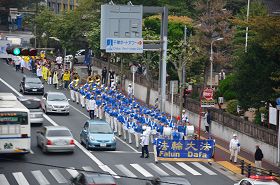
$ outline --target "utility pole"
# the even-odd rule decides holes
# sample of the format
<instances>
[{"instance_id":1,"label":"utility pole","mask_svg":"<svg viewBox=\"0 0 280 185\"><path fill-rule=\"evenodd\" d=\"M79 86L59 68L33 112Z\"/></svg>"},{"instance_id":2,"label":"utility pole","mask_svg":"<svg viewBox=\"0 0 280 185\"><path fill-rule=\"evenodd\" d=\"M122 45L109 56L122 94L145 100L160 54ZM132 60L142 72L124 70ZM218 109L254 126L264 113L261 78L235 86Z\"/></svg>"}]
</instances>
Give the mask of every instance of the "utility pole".
<instances>
[{"instance_id":1,"label":"utility pole","mask_svg":"<svg viewBox=\"0 0 280 185\"><path fill-rule=\"evenodd\" d=\"M247 24L246 31L245 46L245 53L247 53L248 39L248 26ZM250 4L250 0L248 0L247 11L247 23L248 25L249 18Z\"/></svg>"}]
</instances>

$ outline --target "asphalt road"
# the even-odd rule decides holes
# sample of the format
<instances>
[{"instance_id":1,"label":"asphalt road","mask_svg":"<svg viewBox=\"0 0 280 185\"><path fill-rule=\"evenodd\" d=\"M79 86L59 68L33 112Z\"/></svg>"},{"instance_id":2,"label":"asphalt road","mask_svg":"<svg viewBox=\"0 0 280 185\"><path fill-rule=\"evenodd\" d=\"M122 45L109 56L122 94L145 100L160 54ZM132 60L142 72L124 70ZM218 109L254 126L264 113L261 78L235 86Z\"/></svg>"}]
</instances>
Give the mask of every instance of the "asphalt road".
<instances>
[{"instance_id":1,"label":"asphalt road","mask_svg":"<svg viewBox=\"0 0 280 185\"><path fill-rule=\"evenodd\" d=\"M195 163L191 162L160 162L156 165L153 160L153 155L148 159L144 159L140 158L140 149L136 148L134 142L130 145L121 138L117 139L117 151L88 151L79 144L79 134L85 122L88 118L88 112L75 103L71 102L70 116L60 115L44 115L45 118L44 125L62 125L68 127L72 132L77 142L75 152L72 154L63 153L59 154L44 154L37 146L35 136L40 127L32 127L32 149L33 153L29 154L24 157L11 157L17 162L7 161L0 159L0 184L5 185L5 179L12 185L20 184L21 185L50 184L54 185L59 184L69 184L69 180L75 171L65 168L73 167L76 169L84 169L99 172L109 171L112 174L116 174L116 180L119 185L140 185L145 184L145 181L140 179L148 179L157 176L173 176L180 175L190 181L192 185L232 185L234 182L219 172L207 163L199 162ZM19 84L23 74L15 71L13 67L8 65L4 62L0 60L0 92L11 92L18 95L15 91L19 91ZM45 84L45 91L56 91L53 86ZM65 90L59 90L64 92L66 96L70 98L69 92ZM33 164L28 162L39 163L43 165ZM133 178L125 178L126 175ZM49 165L54 166L45 166L44 164ZM3 158L8 157L0 156Z\"/></svg>"}]
</instances>

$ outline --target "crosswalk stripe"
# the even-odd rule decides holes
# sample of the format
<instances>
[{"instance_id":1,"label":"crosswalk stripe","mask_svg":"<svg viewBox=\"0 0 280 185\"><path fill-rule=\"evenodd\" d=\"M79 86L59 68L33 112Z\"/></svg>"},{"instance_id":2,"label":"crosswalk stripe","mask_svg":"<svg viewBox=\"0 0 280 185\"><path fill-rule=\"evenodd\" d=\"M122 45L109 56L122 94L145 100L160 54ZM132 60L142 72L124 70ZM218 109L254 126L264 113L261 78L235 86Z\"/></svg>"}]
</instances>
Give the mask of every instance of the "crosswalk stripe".
<instances>
[{"instance_id":1,"label":"crosswalk stripe","mask_svg":"<svg viewBox=\"0 0 280 185\"><path fill-rule=\"evenodd\" d=\"M197 162L192 162L193 166L194 165L205 172L210 175L218 175L216 173L211 170L207 168L203 165Z\"/></svg>"},{"instance_id":2,"label":"crosswalk stripe","mask_svg":"<svg viewBox=\"0 0 280 185\"><path fill-rule=\"evenodd\" d=\"M189 172L194 175L201 175L201 174L186 164L182 162L177 162L177 164Z\"/></svg>"},{"instance_id":3,"label":"crosswalk stripe","mask_svg":"<svg viewBox=\"0 0 280 185\"><path fill-rule=\"evenodd\" d=\"M89 171L94 171L94 169L90 166L81 167L84 169L82 170Z\"/></svg>"},{"instance_id":4,"label":"crosswalk stripe","mask_svg":"<svg viewBox=\"0 0 280 185\"><path fill-rule=\"evenodd\" d=\"M146 170L144 168L137 164L129 164L143 175L146 177L153 177L153 175Z\"/></svg>"},{"instance_id":5,"label":"crosswalk stripe","mask_svg":"<svg viewBox=\"0 0 280 185\"><path fill-rule=\"evenodd\" d=\"M22 172L15 172L13 173L12 173L14 177L19 185L29 185L28 181L27 180L24 176Z\"/></svg>"},{"instance_id":6,"label":"crosswalk stripe","mask_svg":"<svg viewBox=\"0 0 280 185\"><path fill-rule=\"evenodd\" d=\"M149 166L149 167L160 175L163 176L168 176L170 175L163 170L153 163L148 163L145 165Z\"/></svg>"},{"instance_id":7,"label":"crosswalk stripe","mask_svg":"<svg viewBox=\"0 0 280 185\"><path fill-rule=\"evenodd\" d=\"M35 170L37 171L31 171L31 172L36 179L40 185L49 185L50 183L49 182L40 170Z\"/></svg>"},{"instance_id":8,"label":"crosswalk stripe","mask_svg":"<svg viewBox=\"0 0 280 185\"><path fill-rule=\"evenodd\" d=\"M76 171L74 167L69 167L71 168L66 169L70 174L73 178L77 177L79 173L77 170Z\"/></svg>"},{"instance_id":9,"label":"crosswalk stripe","mask_svg":"<svg viewBox=\"0 0 280 185\"><path fill-rule=\"evenodd\" d=\"M109 173L113 176L115 177L113 178L120 178L113 170L106 165L100 165L99 167L104 171Z\"/></svg>"},{"instance_id":10,"label":"crosswalk stripe","mask_svg":"<svg viewBox=\"0 0 280 185\"><path fill-rule=\"evenodd\" d=\"M10 185L4 174L0 174L0 184L3 185Z\"/></svg>"},{"instance_id":11,"label":"crosswalk stripe","mask_svg":"<svg viewBox=\"0 0 280 185\"><path fill-rule=\"evenodd\" d=\"M134 177L134 178L138 177L134 174L128 169L123 165L121 164L119 165L115 165L117 168L127 176L130 177Z\"/></svg>"},{"instance_id":12,"label":"crosswalk stripe","mask_svg":"<svg viewBox=\"0 0 280 185\"><path fill-rule=\"evenodd\" d=\"M179 170L169 163L160 163L163 165L168 169L174 173L179 176L184 176L185 174Z\"/></svg>"},{"instance_id":13,"label":"crosswalk stripe","mask_svg":"<svg viewBox=\"0 0 280 185\"><path fill-rule=\"evenodd\" d=\"M49 171L54 178L55 178L58 183L67 183L67 181L64 177L60 172L58 169L49 169Z\"/></svg>"}]
</instances>

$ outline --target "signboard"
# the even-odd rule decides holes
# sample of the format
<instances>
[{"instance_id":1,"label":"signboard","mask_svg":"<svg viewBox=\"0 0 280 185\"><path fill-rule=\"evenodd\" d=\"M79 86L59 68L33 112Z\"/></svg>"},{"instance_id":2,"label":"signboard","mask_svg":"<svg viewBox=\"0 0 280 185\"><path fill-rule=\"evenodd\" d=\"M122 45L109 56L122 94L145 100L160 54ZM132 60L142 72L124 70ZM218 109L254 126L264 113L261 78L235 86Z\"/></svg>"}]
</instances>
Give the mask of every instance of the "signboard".
<instances>
[{"instance_id":1,"label":"signboard","mask_svg":"<svg viewBox=\"0 0 280 185\"><path fill-rule=\"evenodd\" d=\"M178 92L178 81L176 80L172 80L174 81L170 81L170 94L172 94L172 83L173 85L173 94L177 94Z\"/></svg>"},{"instance_id":2,"label":"signboard","mask_svg":"<svg viewBox=\"0 0 280 185\"><path fill-rule=\"evenodd\" d=\"M213 89L209 88L205 88L202 95L201 106L201 107L210 108L208 107L213 107L215 104L215 100L213 100Z\"/></svg>"},{"instance_id":3,"label":"signboard","mask_svg":"<svg viewBox=\"0 0 280 185\"><path fill-rule=\"evenodd\" d=\"M111 53L143 53L143 38L107 38L106 41L106 52Z\"/></svg>"},{"instance_id":4,"label":"signboard","mask_svg":"<svg viewBox=\"0 0 280 185\"><path fill-rule=\"evenodd\" d=\"M269 123L275 125L277 125L277 109L273 107L269 107Z\"/></svg>"},{"instance_id":5,"label":"signboard","mask_svg":"<svg viewBox=\"0 0 280 185\"><path fill-rule=\"evenodd\" d=\"M138 69L138 67L134 65L133 64L130 68L130 69L132 73L136 73Z\"/></svg>"},{"instance_id":6,"label":"signboard","mask_svg":"<svg viewBox=\"0 0 280 185\"><path fill-rule=\"evenodd\" d=\"M210 159L213 157L214 153L215 144L214 140L209 139L207 140L177 140L159 139L155 139L154 145L156 146L157 158L161 158L184 159Z\"/></svg>"}]
</instances>

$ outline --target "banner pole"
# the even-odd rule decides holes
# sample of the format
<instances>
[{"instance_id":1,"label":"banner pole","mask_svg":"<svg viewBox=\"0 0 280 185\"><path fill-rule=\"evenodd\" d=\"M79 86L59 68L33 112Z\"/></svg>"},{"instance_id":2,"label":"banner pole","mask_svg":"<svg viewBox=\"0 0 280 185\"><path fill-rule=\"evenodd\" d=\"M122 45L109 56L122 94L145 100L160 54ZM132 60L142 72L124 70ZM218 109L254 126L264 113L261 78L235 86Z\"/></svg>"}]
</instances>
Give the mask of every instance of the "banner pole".
<instances>
[{"instance_id":1,"label":"banner pole","mask_svg":"<svg viewBox=\"0 0 280 185\"><path fill-rule=\"evenodd\" d=\"M157 149L155 144L154 146L153 144L154 156L155 163L158 163L157 153Z\"/></svg>"}]
</instances>

